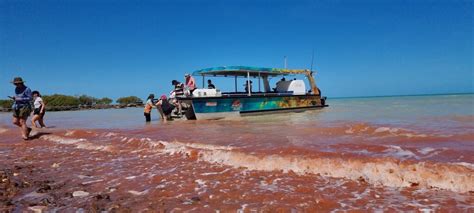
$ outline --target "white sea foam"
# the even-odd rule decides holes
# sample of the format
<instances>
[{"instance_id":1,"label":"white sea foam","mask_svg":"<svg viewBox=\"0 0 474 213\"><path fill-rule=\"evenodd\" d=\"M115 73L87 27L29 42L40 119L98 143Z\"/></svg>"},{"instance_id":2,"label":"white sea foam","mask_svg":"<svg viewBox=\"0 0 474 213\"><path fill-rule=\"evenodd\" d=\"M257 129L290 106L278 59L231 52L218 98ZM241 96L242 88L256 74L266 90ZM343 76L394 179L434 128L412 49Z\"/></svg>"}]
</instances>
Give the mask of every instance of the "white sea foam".
<instances>
[{"instance_id":1,"label":"white sea foam","mask_svg":"<svg viewBox=\"0 0 474 213\"><path fill-rule=\"evenodd\" d=\"M117 133L111 132L109 132L105 134L104 137L112 137L117 136Z\"/></svg>"},{"instance_id":2,"label":"white sea foam","mask_svg":"<svg viewBox=\"0 0 474 213\"><path fill-rule=\"evenodd\" d=\"M0 128L0 134L2 134L8 131L8 129L2 128Z\"/></svg>"},{"instance_id":3,"label":"white sea foam","mask_svg":"<svg viewBox=\"0 0 474 213\"><path fill-rule=\"evenodd\" d=\"M451 163L455 165L460 165L474 170L474 164L465 162L458 162L454 163Z\"/></svg>"},{"instance_id":4,"label":"white sea foam","mask_svg":"<svg viewBox=\"0 0 474 213\"><path fill-rule=\"evenodd\" d=\"M418 156L412 152L408 150L402 149L401 147L392 145L390 145L389 144L388 149L384 150L385 153L387 153L387 155L399 158L418 158Z\"/></svg>"},{"instance_id":5,"label":"white sea foam","mask_svg":"<svg viewBox=\"0 0 474 213\"><path fill-rule=\"evenodd\" d=\"M76 131L74 130L69 130L63 135L65 136L69 136L73 135Z\"/></svg>"},{"instance_id":6,"label":"white sea foam","mask_svg":"<svg viewBox=\"0 0 474 213\"><path fill-rule=\"evenodd\" d=\"M303 156L291 156L267 155L262 157L240 152L230 147L223 147L208 145L196 145L199 149L198 159L203 161L231 166L238 168L246 168L250 170L271 171L292 171L299 174L311 173L330 177L343 178L347 178L353 180L363 180L375 185L382 185L392 187L408 187L414 184L423 187L445 189L460 192L474 191L474 178L472 169L457 167L451 170L447 164L440 164L436 166L431 165L427 166L424 162L415 163L407 165L401 164L395 161L365 161L357 159L327 158L307 158ZM166 142L160 141L164 146L162 151L169 154L175 154L179 153L189 155L193 149L183 143L175 142ZM401 149L400 147L394 146L390 147L397 155L404 156L414 156L413 152Z\"/></svg>"},{"instance_id":7,"label":"white sea foam","mask_svg":"<svg viewBox=\"0 0 474 213\"><path fill-rule=\"evenodd\" d=\"M66 138L54 135L43 135L45 136L41 136L41 138L47 140L58 143L63 144L73 144L86 141L88 140L81 138ZM68 134L67 132L66 134Z\"/></svg>"},{"instance_id":8,"label":"white sea foam","mask_svg":"<svg viewBox=\"0 0 474 213\"><path fill-rule=\"evenodd\" d=\"M377 128L374 132L375 133L379 133L386 132L390 131L390 128L388 127L381 127Z\"/></svg>"},{"instance_id":9,"label":"white sea foam","mask_svg":"<svg viewBox=\"0 0 474 213\"><path fill-rule=\"evenodd\" d=\"M376 129L375 129L373 133L375 134L384 133L388 133L393 136L402 136L410 138L423 137L423 138L428 136L425 134L418 134L407 132L409 130L397 128L384 127L380 127ZM402 130L404 131L401 131Z\"/></svg>"},{"instance_id":10,"label":"white sea foam","mask_svg":"<svg viewBox=\"0 0 474 213\"><path fill-rule=\"evenodd\" d=\"M112 150L112 147L110 146L97 145L87 141L86 139L80 138L66 138L54 135L45 135L40 137L42 138L42 139L50 141L61 144L70 145L74 145L78 148L80 149L91 150L104 151L108 151Z\"/></svg>"},{"instance_id":11,"label":"white sea foam","mask_svg":"<svg viewBox=\"0 0 474 213\"><path fill-rule=\"evenodd\" d=\"M429 147L425 147L425 148L418 150L418 152L424 155L426 155L431 152L435 151L436 149Z\"/></svg>"}]
</instances>

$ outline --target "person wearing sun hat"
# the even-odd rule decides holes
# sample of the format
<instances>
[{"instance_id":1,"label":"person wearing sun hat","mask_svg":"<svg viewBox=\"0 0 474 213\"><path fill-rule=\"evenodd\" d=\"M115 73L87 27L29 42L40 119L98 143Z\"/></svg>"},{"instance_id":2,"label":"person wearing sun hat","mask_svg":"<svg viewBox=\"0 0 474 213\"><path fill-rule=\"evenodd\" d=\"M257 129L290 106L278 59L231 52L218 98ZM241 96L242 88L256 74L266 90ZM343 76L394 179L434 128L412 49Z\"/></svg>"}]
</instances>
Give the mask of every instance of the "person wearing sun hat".
<instances>
[{"instance_id":1,"label":"person wearing sun hat","mask_svg":"<svg viewBox=\"0 0 474 213\"><path fill-rule=\"evenodd\" d=\"M185 85L190 94L188 95L192 95L193 91L196 89L196 85L195 80L190 74L185 74Z\"/></svg>"},{"instance_id":2,"label":"person wearing sun hat","mask_svg":"<svg viewBox=\"0 0 474 213\"><path fill-rule=\"evenodd\" d=\"M12 82L15 86L15 94L13 97L9 97L14 101L13 108L13 121L12 119L13 124L21 128L22 138L28 141L31 130L27 125L27 119L31 112L32 108L31 109L32 94L31 89L24 85L25 81L20 77L15 77Z\"/></svg>"}]
</instances>

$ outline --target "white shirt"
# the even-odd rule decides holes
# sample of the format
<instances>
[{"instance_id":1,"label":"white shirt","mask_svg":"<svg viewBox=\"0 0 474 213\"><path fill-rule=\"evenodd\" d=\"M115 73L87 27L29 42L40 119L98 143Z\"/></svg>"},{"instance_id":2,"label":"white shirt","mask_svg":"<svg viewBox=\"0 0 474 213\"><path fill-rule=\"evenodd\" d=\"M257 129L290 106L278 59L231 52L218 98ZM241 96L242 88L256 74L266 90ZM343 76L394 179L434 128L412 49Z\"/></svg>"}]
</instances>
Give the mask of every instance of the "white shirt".
<instances>
[{"instance_id":1,"label":"white shirt","mask_svg":"<svg viewBox=\"0 0 474 213\"><path fill-rule=\"evenodd\" d=\"M36 109L40 108L43 102L42 98L40 97L36 97L34 101L34 108Z\"/></svg>"}]
</instances>

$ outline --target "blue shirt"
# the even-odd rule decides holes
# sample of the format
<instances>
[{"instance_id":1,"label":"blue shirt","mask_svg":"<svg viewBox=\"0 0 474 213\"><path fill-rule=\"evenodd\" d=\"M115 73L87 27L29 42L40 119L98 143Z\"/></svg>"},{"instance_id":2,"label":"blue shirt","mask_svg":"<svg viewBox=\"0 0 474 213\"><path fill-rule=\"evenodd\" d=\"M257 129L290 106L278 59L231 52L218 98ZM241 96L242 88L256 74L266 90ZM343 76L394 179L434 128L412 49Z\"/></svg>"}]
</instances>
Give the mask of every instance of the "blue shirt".
<instances>
[{"instance_id":1,"label":"blue shirt","mask_svg":"<svg viewBox=\"0 0 474 213\"><path fill-rule=\"evenodd\" d=\"M25 86L21 88L15 88L15 97L14 95L15 100L14 103L13 108L18 109L22 107L30 105L32 100L32 93L30 89L27 87Z\"/></svg>"}]
</instances>

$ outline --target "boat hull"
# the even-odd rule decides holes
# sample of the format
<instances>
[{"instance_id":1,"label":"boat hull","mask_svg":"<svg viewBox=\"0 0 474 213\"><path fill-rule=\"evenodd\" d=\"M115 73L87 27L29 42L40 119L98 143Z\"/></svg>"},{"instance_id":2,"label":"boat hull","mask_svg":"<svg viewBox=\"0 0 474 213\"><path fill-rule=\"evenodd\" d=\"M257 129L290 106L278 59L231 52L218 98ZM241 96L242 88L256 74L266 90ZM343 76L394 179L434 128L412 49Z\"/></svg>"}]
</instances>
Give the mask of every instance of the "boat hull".
<instances>
[{"instance_id":1,"label":"boat hull","mask_svg":"<svg viewBox=\"0 0 474 213\"><path fill-rule=\"evenodd\" d=\"M321 99L319 95L289 95L287 96L245 96L223 97L190 98L185 101L191 104L195 116L197 120L210 119L217 119L238 117L245 115L268 113L294 111L300 111L325 107L321 103Z\"/></svg>"}]
</instances>

